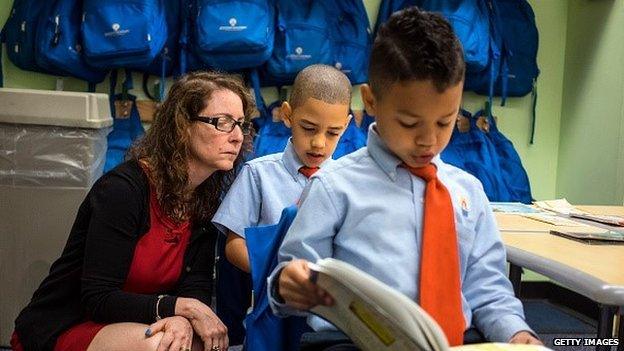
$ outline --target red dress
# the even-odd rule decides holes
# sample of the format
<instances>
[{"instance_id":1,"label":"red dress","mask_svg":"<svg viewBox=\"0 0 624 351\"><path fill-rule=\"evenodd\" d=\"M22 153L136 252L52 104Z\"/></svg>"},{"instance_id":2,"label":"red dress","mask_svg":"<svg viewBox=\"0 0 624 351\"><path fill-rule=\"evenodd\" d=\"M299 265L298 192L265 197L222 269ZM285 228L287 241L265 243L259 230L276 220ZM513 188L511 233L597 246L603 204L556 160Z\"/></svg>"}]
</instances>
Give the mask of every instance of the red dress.
<instances>
[{"instance_id":1,"label":"red dress","mask_svg":"<svg viewBox=\"0 0 624 351\"><path fill-rule=\"evenodd\" d=\"M188 245L191 233L189 220L179 225L172 221L163 213L158 203L154 189L150 188L150 230L138 240L130 268L122 291L141 294L156 294L171 290L176 284L182 271L184 254ZM82 351L86 350L95 336L106 324L97 323L90 321L86 321L70 328L60 335L55 346L54 351ZM12 348L16 351L24 351L15 332L14 331L11 341Z\"/></svg>"}]
</instances>

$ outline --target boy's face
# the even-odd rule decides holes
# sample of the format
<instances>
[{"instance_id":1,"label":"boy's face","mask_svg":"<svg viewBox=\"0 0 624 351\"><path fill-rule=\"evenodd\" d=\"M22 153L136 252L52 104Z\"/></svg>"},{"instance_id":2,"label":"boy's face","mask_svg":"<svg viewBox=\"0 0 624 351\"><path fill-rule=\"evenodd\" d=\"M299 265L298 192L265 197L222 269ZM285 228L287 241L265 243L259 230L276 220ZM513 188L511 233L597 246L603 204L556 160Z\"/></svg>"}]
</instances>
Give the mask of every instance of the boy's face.
<instances>
[{"instance_id":1,"label":"boy's face","mask_svg":"<svg viewBox=\"0 0 624 351\"><path fill-rule=\"evenodd\" d=\"M314 98L308 98L302 105L297 107L293 110L287 102L282 103L281 111L284 122L292 131L292 141L294 149L301 162L308 167L319 167L321 163L332 155L340 137L346 128L349 121L349 106L345 104L330 104Z\"/></svg>"},{"instance_id":2,"label":"boy's face","mask_svg":"<svg viewBox=\"0 0 624 351\"><path fill-rule=\"evenodd\" d=\"M406 164L411 167L422 167L430 163L434 156L438 155L448 144L458 115L462 96L463 82L448 88L440 94L431 81L414 80L410 81L395 83L380 99L376 98L367 84L362 87L362 96L368 113L375 116L377 121L376 130L389 149Z\"/></svg>"}]
</instances>

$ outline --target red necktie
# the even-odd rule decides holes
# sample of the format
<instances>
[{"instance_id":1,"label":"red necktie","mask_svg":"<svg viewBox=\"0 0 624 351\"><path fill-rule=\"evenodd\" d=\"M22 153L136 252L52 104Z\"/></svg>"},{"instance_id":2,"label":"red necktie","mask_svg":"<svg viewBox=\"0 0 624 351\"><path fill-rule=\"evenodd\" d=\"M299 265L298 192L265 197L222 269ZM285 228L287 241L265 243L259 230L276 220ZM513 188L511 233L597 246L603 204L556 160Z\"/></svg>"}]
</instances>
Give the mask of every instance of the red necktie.
<instances>
[{"instance_id":1,"label":"red necktie","mask_svg":"<svg viewBox=\"0 0 624 351\"><path fill-rule=\"evenodd\" d=\"M465 330L465 321L462 310L461 297L460 268L457 237L453 208L450 195L447 189L437 177L435 165L430 164L424 167L414 168L405 166L412 174L421 178L426 182L426 188L424 205L423 234L422 240L419 289L421 307L431 315L443 329L451 346L463 344L463 334Z\"/></svg>"},{"instance_id":2,"label":"red necktie","mask_svg":"<svg viewBox=\"0 0 624 351\"><path fill-rule=\"evenodd\" d=\"M307 178L309 178L321 168L317 167L310 167L304 166L299 169L299 172L305 176Z\"/></svg>"}]
</instances>

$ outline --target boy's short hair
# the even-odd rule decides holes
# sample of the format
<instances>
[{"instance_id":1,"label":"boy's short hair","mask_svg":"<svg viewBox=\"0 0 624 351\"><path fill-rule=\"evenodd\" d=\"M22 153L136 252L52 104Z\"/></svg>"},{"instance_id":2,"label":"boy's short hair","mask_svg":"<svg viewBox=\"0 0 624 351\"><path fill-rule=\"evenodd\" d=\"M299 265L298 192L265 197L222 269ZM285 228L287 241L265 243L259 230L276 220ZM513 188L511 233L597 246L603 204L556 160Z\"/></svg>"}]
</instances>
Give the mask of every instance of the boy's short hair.
<instances>
[{"instance_id":1,"label":"boy's short hair","mask_svg":"<svg viewBox=\"0 0 624 351\"><path fill-rule=\"evenodd\" d=\"M421 11L417 7L413 6L393 14L380 28L373 45L369 67L369 80L372 91L379 99L389 89L392 84L412 80L431 80L438 91L442 92L448 88L462 81L464 77L465 66L462 47L451 26L440 14Z\"/></svg>"},{"instance_id":2,"label":"boy's short hair","mask_svg":"<svg viewBox=\"0 0 624 351\"><path fill-rule=\"evenodd\" d=\"M304 104L308 98L314 98L329 104L341 104L350 105L351 97L351 84L346 75L339 70L331 66L320 64L314 64L305 68L298 73L295 79L290 97L289 102L293 110Z\"/></svg>"}]
</instances>

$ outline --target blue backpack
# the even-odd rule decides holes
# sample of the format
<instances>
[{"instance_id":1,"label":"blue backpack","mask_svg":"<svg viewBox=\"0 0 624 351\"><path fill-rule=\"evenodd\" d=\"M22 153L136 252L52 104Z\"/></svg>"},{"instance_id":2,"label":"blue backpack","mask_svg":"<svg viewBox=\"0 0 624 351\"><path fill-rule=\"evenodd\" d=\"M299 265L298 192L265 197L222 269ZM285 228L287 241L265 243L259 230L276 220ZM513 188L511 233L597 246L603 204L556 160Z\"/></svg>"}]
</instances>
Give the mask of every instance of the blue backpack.
<instances>
[{"instance_id":1,"label":"blue backpack","mask_svg":"<svg viewBox=\"0 0 624 351\"><path fill-rule=\"evenodd\" d=\"M462 111L462 115L469 120L470 128L467 132L460 131L457 126L454 130L450 142L442 152L441 157L443 161L466 171L480 180L487 196L490 201L512 201L507 185L503 177L497 154L492 143L486 136L484 132L478 128L476 118L466 111Z\"/></svg>"},{"instance_id":2,"label":"blue backpack","mask_svg":"<svg viewBox=\"0 0 624 351\"><path fill-rule=\"evenodd\" d=\"M84 46L84 53L88 63L93 66L101 68L136 68L143 69L151 64L163 48L167 37L167 23L165 12L164 0L84 0L82 29Z\"/></svg>"},{"instance_id":3,"label":"blue backpack","mask_svg":"<svg viewBox=\"0 0 624 351\"><path fill-rule=\"evenodd\" d=\"M332 23L331 32L334 56L333 65L347 75L352 84L360 84L368 81L368 65L372 42L371 30L367 14L362 0L341 0L333 3L336 8Z\"/></svg>"},{"instance_id":4,"label":"blue backpack","mask_svg":"<svg viewBox=\"0 0 624 351\"><path fill-rule=\"evenodd\" d=\"M182 12L183 0L167 0L164 2L165 18L167 26L166 39L163 48L153 61L145 68L140 70L150 74L164 77L177 73L178 65L177 63L179 55L179 39L181 34L182 18Z\"/></svg>"},{"instance_id":5,"label":"blue backpack","mask_svg":"<svg viewBox=\"0 0 624 351\"><path fill-rule=\"evenodd\" d=\"M383 0L380 6L375 32L376 33L380 25L386 21L393 13L407 7L416 5L422 10L441 13L450 23L455 33L461 42L463 47L467 72L480 72L487 68L490 58L489 48L490 36L490 21L488 16L487 7L483 0Z\"/></svg>"},{"instance_id":6,"label":"blue backpack","mask_svg":"<svg viewBox=\"0 0 624 351\"><path fill-rule=\"evenodd\" d=\"M182 74L181 65L182 50L180 45L183 26L183 21L184 17L182 0L170 0L165 2L165 6L167 27L167 37L163 48L150 65L139 70L144 71L143 78L143 90L146 96L152 100L157 101L163 101L165 96L166 86L166 77L172 75L176 76ZM155 75L161 77L158 86L158 91L154 94L149 88L149 75Z\"/></svg>"},{"instance_id":7,"label":"blue backpack","mask_svg":"<svg viewBox=\"0 0 624 351\"><path fill-rule=\"evenodd\" d=\"M502 42L501 74L495 87L497 95L501 95L504 99L508 96L522 96L526 95L534 90L535 82L539 74L536 58L539 44L538 31L535 20L535 15L529 3L525 0L497 0L494 5L494 9L499 13L494 18L502 36Z\"/></svg>"},{"instance_id":8,"label":"blue backpack","mask_svg":"<svg viewBox=\"0 0 624 351\"><path fill-rule=\"evenodd\" d=\"M272 0L251 0L235 1L213 0L194 0L191 18L191 35L192 47L199 58L210 67L229 71L260 66L268 60L273 49L274 33L275 8Z\"/></svg>"},{"instance_id":9,"label":"blue backpack","mask_svg":"<svg viewBox=\"0 0 624 351\"><path fill-rule=\"evenodd\" d=\"M111 73L110 82L110 106L113 117L113 128L106 138L108 143L104 168L104 172L109 171L124 161L126 152L136 139L142 136L144 132L136 102L136 97L127 93L132 87L131 73L126 70L126 79L123 84L123 93L115 95L115 91L117 80L117 72L116 70ZM118 116L115 107L115 101L121 101L132 104L129 114L125 116Z\"/></svg>"},{"instance_id":10,"label":"blue backpack","mask_svg":"<svg viewBox=\"0 0 624 351\"><path fill-rule=\"evenodd\" d=\"M101 83L107 74L106 70L94 68L87 64L82 54L82 42L80 28L82 15L81 0L57 0L49 2L46 6L46 10L41 13L40 21L37 27L36 44L36 61L37 65L49 72L56 72L78 78L93 83Z\"/></svg>"},{"instance_id":11,"label":"blue backpack","mask_svg":"<svg viewBox=\"0 0 624 351\"><path fill-rule=\"evenodd\" d=\"M535 21L535 16L531 7L526 0L499 0L490 2L488 13L491 20L491 37L490 42L491 50L490 54L491 58L489 65L483 73L467 72L466 81L466 89L482 94L492 96L502 96L502 106L508 96L523 96L534 91L535 81L540 73L537 65L538 33Z\"/></svg>"},{"instance_id":12,"label":"blue backpack","mask_svg":"<svg viewBox=\"0 0 624 351\"><path fill-rule=\"evenodd\" d=\"M364 133L362 129L358 127L356 123L355 118L351 118L347 127L340 139L332 156L333 159L337 159L341 157L357 150L362 147L366 146L367 140L367 133Z\"/></svg>"},{"instance_id":13,"label":"blue backpack","mask_svg":"<svg viewBox=\"0 0 624 351\"><path fill-rule=\"evenodd\" d=\"M332 17L336 16L329 11L334 7L326 0L277 0L277 29L275 35L274 49L270 58L264 67L262 81L263 85L285 85L292 84L297 73L307 66L314 64L322 64L333 65L335 60L331 34Z\"/></svg>"},{"instance_id":14,"label":"blue backpack","mask_svg":"<svg viewBox=\"0 0 624 351\"><path fill-rule=\"evenodd\" d=\"M3 40L6 44L8 58L20 69L45 73L62 73L60 72L49 72L39 66L36 60L36 43L37 27L43 14L44 14L48 2L40 0L15 0L7 21L2 31Z\"/></svg>"},{"instance_id":15,"label":"blue backpack","mask_svg":"<svg viewBox=\"0 0 624 351\"><path fill-rule=\"evenodd\" d=\"M218 257L216 263L216 267L217 277L215 286L216 304L216 314L227 327L229 342L232 345L239 345L243 343L245 336L245 328L243 324L249 307L252 288L250 274L241 270L227 260L225 253L226 236L221 233L213 226L214 234L217 238L217 251Z\"/></svg>"},{"instance_id":16,"label":"blue backpack","mask_svg":"<svg viewBox=\"0 0 624 351\"><path fill-rule=\"evenodd\" d=\"M292 134L290 129L281 121L273 121L272 114L273 109L277 108L281 105L281 101L276 101L267 107L268 114L261 117L264 121L255 138L253 148L253 158L261 157L267 155L275 153L283 152Z\"/></svg>"},{"instance_id":17,"label":"blue backpack","mask_svg":"<svg viewBox=\"0 0 624 351\"><path fill-rule=\"evenodd\" d=\"M529 180L527 173L522 164L520 157L514 147L512 142L501 133L498 129L495 121L491 114L488 115L484 109L475 113L475 118L486 118L489 126L489 130L485 135L491 142L498 158L502 176L507 184L507 188L510 193L509 201L516 202L520 202L528 204L532 203L532 198Z\"/></svg>"},{"instance_id":18,"label":"blue backpack","mask_svg":"<svg viewBox=\"0 0 624 351\"><path fill-rule=\"evenodd\" d=\"M254 305L252 310L245 320L247 331L247 336L245 340L244 349L254 351L286 351L299 349L300 339L304 332L311 331L304 317L293 317L281 318L274 315L270 308L268 299L267 278L277 265L279 247L297 212L297 206L292 206L284 209L278 224L270 226L246 228L245 233L250 265L253 288L253 297Z\"/></svg>"}]
</instances>

